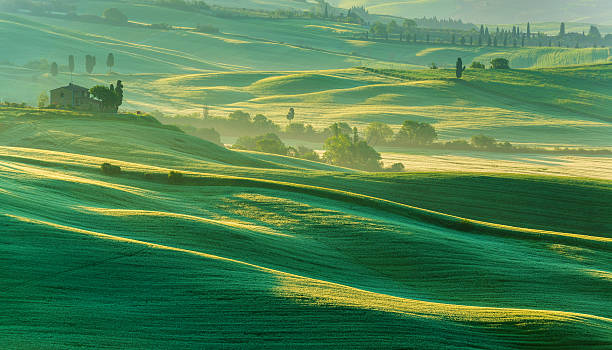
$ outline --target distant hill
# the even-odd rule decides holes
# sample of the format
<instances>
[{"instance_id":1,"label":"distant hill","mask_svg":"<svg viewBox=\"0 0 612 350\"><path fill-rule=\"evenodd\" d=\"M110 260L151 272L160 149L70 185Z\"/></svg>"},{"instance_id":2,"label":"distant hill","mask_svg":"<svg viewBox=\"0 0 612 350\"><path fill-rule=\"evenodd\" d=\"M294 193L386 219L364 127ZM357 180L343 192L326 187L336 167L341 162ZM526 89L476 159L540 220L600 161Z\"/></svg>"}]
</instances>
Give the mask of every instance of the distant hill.
<instances>
[{"instance_id":1,"label":"distant hill","mask_svg":"<svg viewBox=\"0 0 612 350\"><path fill-rule=\"evenodd\" d=\"M510 23L532 21L542 22L551 21L585 22L599 24L612 24L612 3L608 0L575 1L569 0L542 0L538 1L518 0L513 1L491 0L435 0L413 1L377 0L328 0L332 4L344 7L349 7L355 5L365 5L371 12L375 13L413 17L431 16L460 18L466 21L478 23Z\"/></svg>"}]
</instances>

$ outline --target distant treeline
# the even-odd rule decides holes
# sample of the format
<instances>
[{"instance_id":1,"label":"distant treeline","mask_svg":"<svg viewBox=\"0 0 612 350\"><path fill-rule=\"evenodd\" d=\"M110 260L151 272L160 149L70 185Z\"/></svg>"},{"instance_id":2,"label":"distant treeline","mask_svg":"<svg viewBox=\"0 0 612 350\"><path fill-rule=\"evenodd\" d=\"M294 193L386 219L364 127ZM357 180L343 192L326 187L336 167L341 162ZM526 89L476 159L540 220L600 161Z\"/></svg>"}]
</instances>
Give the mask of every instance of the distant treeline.
<instances>
[{"instance_id":1,"label":"distant treeline","mask_svg":"<svg viewBox=\"0 0 612 350\"><path fill-rule=\"evenodd\" d=\"M425 17L421 18L415 18L414 20L418 27L430 29L451 29L466 30L466 31L478 29L476 25L472 23L464 23L461 19L457 20L451 18L445 19L439 19L435 16L430 18Z\"/></svg>"},{"instance_id":2,"label":"distant treeline","mask_svg":"<svg viewBox=\"0 0 612 350\"><path fill-rule=\"evenodd\" d=\"M356 33L351 37L365 40L380 41L380 40L411 43L449 44L452 45L488 47L564 47L579 48L605 46L612 46L612 34L602 36L597 26L591 26L589 33L566 33L565 24L561 22L559 34L550 36L540 32L532 32L530 24L523 28L516 26L511 29L490 28L484 25L479 28L470 26L470 30L460 29L452 29L453 25L445 26L445 22L441 22L439 27L426 27L419 25L418 21L406 20L400 24L393 20L388 23L376 22L371 25L368 30L361 33Z\"/></svg>"},{"instance_id":3,"label":"distant treeline","mask_svg":"<svg viewBox=\"0 0 612 350\"><path fill-rule=\"evenodd\" d=\"M337 133L363 137L365 142L372 147L389 147L403 149L419 148L440 149L463 151L483 151L513 153L554 153L584 155L612 155L612 150L603 149L563 148L544 148L517 146L505 141L498 141L490 136L482 135L475 135L469 140L437 141L439 136L434 126L428 123L409 120L405 121L396 133L389 125L379 122L371 123L365 129L359 130L344 122L339 122L322 129L315 129L312 125L299 122L290 122L284 128L262 114L258 114L254 117L244 111L235 111L224 117L207 116L202 118L198 115L167 117L158 112L152 114L164 123L176 125L191 134L216 143L220 143L220 135L230 136L247 137L242 140L242 148L267 152L247 145L254 145L252 138L272 134L283 140L300 140L313 143L323 143Z\"/></svg>"}]
</instances>

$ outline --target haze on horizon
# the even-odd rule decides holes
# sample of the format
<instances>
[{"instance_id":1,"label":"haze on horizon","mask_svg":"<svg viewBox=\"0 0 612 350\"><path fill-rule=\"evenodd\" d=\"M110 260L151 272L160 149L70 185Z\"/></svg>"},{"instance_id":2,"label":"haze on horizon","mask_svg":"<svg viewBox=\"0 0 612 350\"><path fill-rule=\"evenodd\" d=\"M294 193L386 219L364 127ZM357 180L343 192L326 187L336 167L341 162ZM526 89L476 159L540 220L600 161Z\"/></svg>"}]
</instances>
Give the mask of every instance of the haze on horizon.
<instances>
[{"instance_id":1,"label":"haze on horizon","mask_svg":"<svg viewBox=\"0 0 612 350\"><path fill-rule=\"evenodd\" d=\"M411 18L420 17L450 17L462 20L466 22L494 24L512 24L529 22L544 22L555 21L578 22L605 25L612 25L612 0L541 0L537 1L519 0L508 1L496 0L328 0L336 6L347 7L355 5L364 5L371 13L394 15Z\"/></svg>"}]
</instances>

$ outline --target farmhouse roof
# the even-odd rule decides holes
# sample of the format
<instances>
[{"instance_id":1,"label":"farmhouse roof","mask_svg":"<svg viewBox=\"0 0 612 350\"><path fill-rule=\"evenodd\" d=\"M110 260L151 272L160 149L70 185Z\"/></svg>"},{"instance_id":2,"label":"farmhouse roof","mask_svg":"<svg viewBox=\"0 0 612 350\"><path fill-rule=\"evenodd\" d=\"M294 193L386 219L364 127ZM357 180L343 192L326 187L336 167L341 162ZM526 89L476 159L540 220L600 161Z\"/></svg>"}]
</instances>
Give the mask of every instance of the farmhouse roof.
<instances>
[{"instance_id":1,"label":"farmhouse roof","mask_svg":"<svg viewBox=\"0 0 612 350\"><path fill-rule=\"evenodd\" d=\"M90 89L83 87L70 83L69 85L51 90L51 91L62 90L67 89L75 91L87 91Z\"/></svg>"}]
</instances>

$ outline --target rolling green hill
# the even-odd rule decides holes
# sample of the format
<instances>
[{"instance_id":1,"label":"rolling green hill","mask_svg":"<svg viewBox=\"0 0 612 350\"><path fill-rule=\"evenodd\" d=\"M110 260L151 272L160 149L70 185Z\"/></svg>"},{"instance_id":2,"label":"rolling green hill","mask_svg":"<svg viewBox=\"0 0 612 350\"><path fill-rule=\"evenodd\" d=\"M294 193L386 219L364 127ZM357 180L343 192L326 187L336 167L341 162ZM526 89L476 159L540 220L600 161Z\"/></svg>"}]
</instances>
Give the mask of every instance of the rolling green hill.
<instances>
[{"instance_id":1,"label":"rolling green hill","mask_svg":"<svg viewBox=\"0 0 612 350\"><path fill-rule=\"evenodd\" d=\"M473 344L493 348L604 348L612 345L612 307L608 294L612 223L608 204L612 198L610 181L482 174L368 174L310 167L310 163L280 158L257 159L246 153L235 153L156 123L153 119L126 115L113 116L3 108L0 112L0 220L3 230L0 239L2 306L12 317L0 319L1 347L117 347L128 348L184 346L279 347L464 347ZM104 161L122 166L122 176L104 176L98 169ZM165 179L172 168L188 176L182 185L169 185Z\"/></svg>"},{"instance_id":2,"label":"rolling green hill","mask_svg":"<svg viewBox=\"0 0 612 350\"><path fill-rule=\"evenodd\" d=\"M266 115L281 124L285 122L283 112L293 106L298 112L297 121L311 123L318 128L323 128L336 121L344 121L361 128L373 121L384 122L397 129L406 119L430 122L440 131L441 139L468 138L481 132L508 141L559 145L578 144L593 146L609 146L611 97L610 93L612 64L548 69L500 71L468 70L463 80L456 80L452 70L415 70L411 71L354 69L301 72L258 72L246 75L231 73L226 78L220 74L197 74L158 80L151 85L160 95L171 96L175 101L184 100L191 101L193 106L214 105L218 102L226 103L215 114L241 109ZM214 87L215 80L226 84Z\"/></svg>"}]
</instances>

